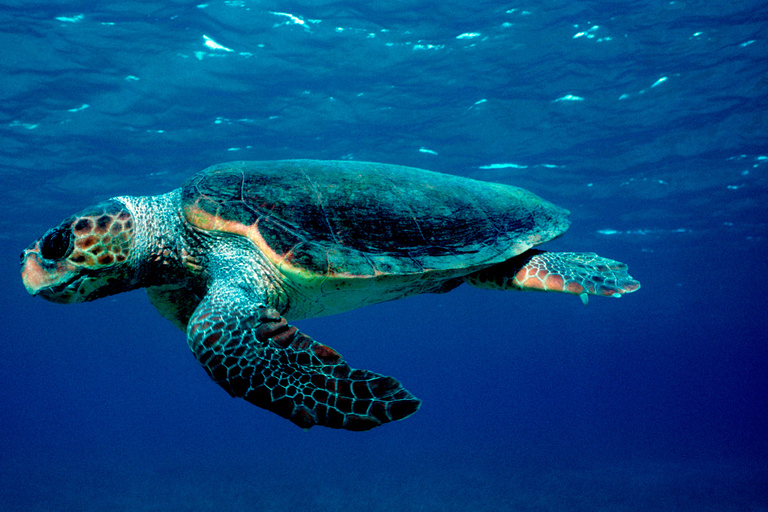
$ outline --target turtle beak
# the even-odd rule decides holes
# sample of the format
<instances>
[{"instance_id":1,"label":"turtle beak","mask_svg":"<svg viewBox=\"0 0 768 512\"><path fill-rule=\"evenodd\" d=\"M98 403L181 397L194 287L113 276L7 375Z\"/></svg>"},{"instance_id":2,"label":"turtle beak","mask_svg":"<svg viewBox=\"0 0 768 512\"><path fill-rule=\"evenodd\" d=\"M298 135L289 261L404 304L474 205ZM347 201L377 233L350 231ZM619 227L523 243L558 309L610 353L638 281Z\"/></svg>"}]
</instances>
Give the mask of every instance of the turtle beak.
<instances>
[{"instance_id":1,"label":"turtle beak","mask_svg":"<svg viewBox=\"0 0 768 512\"><path fill-rule=\"evenodd\" d=\"M21 272L24 285L30 295L36 296L40 289L45 286L45 273L40 265L39 252L39 242L35 242L27 248L21 253Z\"/></svg>"},{"instance_id":2,"label":"turtle beak","mask_svg":"<svg viewBox=\"0 0 768 512\"><path fill-rule=\"evenodd\" d=\"M39 241L36 241L21 253L21 272L23 282L28 292L34 296L39 295L50 301L66 303L70 302L68 294L58 293L54 290L64 289L78 274L78 269L66 260L53 261L44 259L40 254Z\"/></svg>"}]
</instances>

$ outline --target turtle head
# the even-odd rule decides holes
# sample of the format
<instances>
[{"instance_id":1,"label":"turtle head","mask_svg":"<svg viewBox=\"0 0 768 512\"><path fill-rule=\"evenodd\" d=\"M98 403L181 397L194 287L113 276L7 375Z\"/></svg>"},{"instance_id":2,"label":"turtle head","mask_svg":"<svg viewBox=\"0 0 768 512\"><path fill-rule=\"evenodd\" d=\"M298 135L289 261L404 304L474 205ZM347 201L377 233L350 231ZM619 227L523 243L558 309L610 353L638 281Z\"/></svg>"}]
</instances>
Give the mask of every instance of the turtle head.
<instances>
[{"instance_id":1,"label":"turtle head","mask_svg":"<svg viewBox=\"0 0 768 512\"><path fill-rule=\"evenodd\" d=\"M23 251L21 255L22 278L29 293L57 303L71 303L88 301L130 289L134 273L130 263L134 237L135 222L131 213L120 201L112 199L88 208L68 218L47 232Z\"/></svg>"}]
</instances>

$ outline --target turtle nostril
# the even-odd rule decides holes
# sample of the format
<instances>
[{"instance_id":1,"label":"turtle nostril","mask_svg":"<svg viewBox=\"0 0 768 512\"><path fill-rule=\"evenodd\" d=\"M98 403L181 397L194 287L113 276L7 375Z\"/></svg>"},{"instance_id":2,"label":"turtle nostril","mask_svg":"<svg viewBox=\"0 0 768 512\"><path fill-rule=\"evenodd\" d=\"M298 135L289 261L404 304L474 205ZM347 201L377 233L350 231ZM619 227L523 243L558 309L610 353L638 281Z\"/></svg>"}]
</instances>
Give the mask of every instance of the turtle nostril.
<instances>
[{"instance_id":1,"label":"turtle nostril","mask_svg":"<svg viewBox=\"0 0 768 512\"><path fill-rule=\"evenodd\" d=\"M73 235L68 224L65 224L53 229L46 234L41 241L40 246L40 253L43 258L50 260L59 260L64 258L71 253L73 246Z\"/></svg>"}]
</instances>

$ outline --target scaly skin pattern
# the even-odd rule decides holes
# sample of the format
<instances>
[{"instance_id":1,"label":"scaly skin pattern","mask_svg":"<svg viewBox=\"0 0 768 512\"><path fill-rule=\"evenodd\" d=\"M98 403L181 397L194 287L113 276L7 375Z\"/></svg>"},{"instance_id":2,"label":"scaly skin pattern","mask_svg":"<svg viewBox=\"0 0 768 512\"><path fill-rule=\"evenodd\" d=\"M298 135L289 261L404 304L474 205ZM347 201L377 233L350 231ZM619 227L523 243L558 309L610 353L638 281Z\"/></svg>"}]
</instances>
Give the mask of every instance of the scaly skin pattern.
<instances>
[{"instance_id":1,"label":"scaly skin pattern","mask_svg":"<svg viewBox=\"0 0 768 512\"><path fill-rule=\"evenodd\" d=\"M315 425L352 430L368 430L387 422L402 419L416 412L421 403L393 378L365 370L352 370L335 350L312 339L288 324L274 308L265 307L252 308L252 301L243 299L239 290L213 288L197 309L187 328L190 347L211 378L233 396L239 397L288 419L304 429Z\"/></svg>"},{"instance_id":2,"label":"scaly skin pattern","mask_svg":"<svg viewBox=\"0 0 768 512\"><path fill-rule=\"evenodd\" d=\"M74 243L75 247L70 258L72 262L85 264L91 267L101 268L125 261L129 257L130 243L134 230L133 221L129 211L115 202L108 202L101 208L92 213L85 215L81 214L78 219L72 226L72 232L75 237Z\"/></svg>"},{"instance_id":3,"label":"scaly skin pattern","mask_svg":"<svg viewBox=\"0 0 768 512\"><path fill-rule=\"evenodd\" d=\"M73 303L95 300L102 297L143 287L161 286L171 283L177 286L185 286L190 280L198 284L203 280L200 253L208 248L195 239L181 218L178 205L179 189L168 194L146 197L117 197L85 209L63 221L25 249L22 253L22 277L28 292L57 303Z\"/></svg>"},{"instance_id":4,"label":"scaly skin pattern","mask_svg":"<svg viewBox=\"0 0 768 512\"><path fill-rule=\"evenodd\" d=\"M129 210L119 201L109 200L86 209L62 222L24 251L25 269L24 281L29 293L39 293L48 300L64 303L92 300L109 294L111 282L124 280L129 269L125 264L131 255L135 224Z\"/></svg>"},{"instance_id":5,"label":"scaly skin pattern","mask_svg":"<svg viewBox=\"0 0 768 512\"><path fill-rule=\"evenodd\" d=\"M623 294L633 292L640 288L640 283L627 274L627 265L592 253L557 253L531 249L524 253L504 262L471 274L464 281L477 287L490 289L559 292L579 295L586 305L588 295L597 295L619 297Z\"/></svg>"}]
</instances>

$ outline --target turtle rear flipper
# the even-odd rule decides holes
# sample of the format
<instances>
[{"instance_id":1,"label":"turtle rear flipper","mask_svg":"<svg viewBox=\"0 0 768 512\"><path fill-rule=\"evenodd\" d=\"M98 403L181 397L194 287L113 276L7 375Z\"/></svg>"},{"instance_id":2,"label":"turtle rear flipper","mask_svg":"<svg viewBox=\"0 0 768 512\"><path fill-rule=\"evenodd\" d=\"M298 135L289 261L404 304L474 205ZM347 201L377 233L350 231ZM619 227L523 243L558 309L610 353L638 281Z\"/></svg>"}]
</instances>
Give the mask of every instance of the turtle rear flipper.
<instances>
[{"instance_id":1,"label":"turtle rear flipper","mask_svg":"<svg viewBox=\"0 0 768 512\"><path fill-rule=\"evenodd\" d=\"M466 282L481 288L505 290L542 291L562 292L578 295L586 305L588 295L597 295L619 297L623 294L633 292L640 288L640 283L632 278L627 272L626 264L590 253L556 252L547 252L536 249L529 250L506 261L473 273L465 277Z\"/></svg>"},{"instance_id":2,"label":"turtle rear flipper","mask_svg":"<svg viewBox=\"0 0 768 512\"><path fill-rule=\"evenodd\" d=\"M410 416L419 408L420 402L393 378L365 370L351 369L335 350L314 340L286 322L274 308L260 306L250 307L250 301L239 300L238 293L215 293L215 287L203 300L190 320L186 331L190 348L213 380L233 396L239 397L288 419L304 429L317 425L361 431Z\"/></svg>"}]
</instances>

